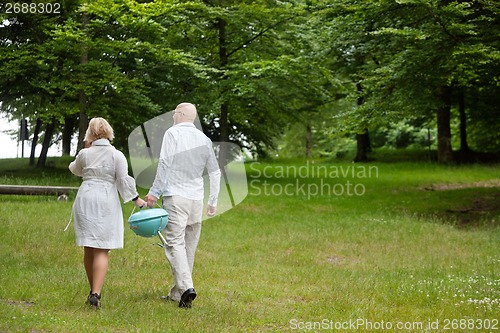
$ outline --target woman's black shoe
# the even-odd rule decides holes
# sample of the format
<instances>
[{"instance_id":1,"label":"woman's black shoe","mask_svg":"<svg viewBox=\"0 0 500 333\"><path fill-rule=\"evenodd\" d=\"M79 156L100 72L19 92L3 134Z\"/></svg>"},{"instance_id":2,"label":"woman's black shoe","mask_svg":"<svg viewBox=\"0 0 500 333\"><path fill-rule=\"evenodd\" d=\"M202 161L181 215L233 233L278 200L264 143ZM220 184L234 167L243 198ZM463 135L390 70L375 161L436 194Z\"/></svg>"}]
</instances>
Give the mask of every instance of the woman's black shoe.
<instances>
[{"instance_id":1,"label":"woman's black shoe","mask_svg":"<svg viewBox=\"0 0 500 333\"><path fill-rule=\"evenodd\" d=\"M100 301L101 297L99 294L95 293L91 294L90 294L88 298L88 304L96 309L100 308Z\"/></svg>"}]
</instances>

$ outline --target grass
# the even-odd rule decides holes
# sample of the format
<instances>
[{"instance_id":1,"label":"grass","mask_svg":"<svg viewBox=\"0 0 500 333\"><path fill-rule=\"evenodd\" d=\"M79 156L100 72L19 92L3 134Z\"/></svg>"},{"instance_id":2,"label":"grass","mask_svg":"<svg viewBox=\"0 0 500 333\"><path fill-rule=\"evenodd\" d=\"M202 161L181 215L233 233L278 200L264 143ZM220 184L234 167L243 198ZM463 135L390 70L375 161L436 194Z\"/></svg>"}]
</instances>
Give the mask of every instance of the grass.
<instances>
[{"instance_id":1,"label":"grass","mask_svg":"<svg viewBox=\"0 0 500 333\"><path fill-rule=\"evenodd\" d=\"M384 331L392 324L394 332L491 331L478 329L480 324L499 327L500 301L500 199L498 165L443 166L431 163L410 162L386 163L379 161L369 164L282 161L278 163L247 163L249 194L240 205L218 217L205 221L196 259L194 278L198 296L192 309L184 310L162 300L172 282L170 269L156 239L138 237L126 229L124 250L112 251L109 271L103 292L103 308L97 312L87 309L83 303L88 292L82 261L82 250L74 246L74 230L63 231L70 215L72 202L58 202L55 197L3 195L0 207L0 224L3 228L0 240L2 273L0 277L0 332L78 332L92 330L103 332L207 332ZM1 182L23 184L77 185L80 181L64 170L66 161L55 161L51 170L35 171L20 165L13 168L12 160L0 161ZM361 170L370 166L377 167L377 176L362 177ZM347 195L347 182L361 190L363 195ZM356 174L335 175L335 168L343 172L355 166ZM132 204L124 205L124 221L132 210ZM323 186L323 193L313 193Z\"/></svg>"}]
</instances>

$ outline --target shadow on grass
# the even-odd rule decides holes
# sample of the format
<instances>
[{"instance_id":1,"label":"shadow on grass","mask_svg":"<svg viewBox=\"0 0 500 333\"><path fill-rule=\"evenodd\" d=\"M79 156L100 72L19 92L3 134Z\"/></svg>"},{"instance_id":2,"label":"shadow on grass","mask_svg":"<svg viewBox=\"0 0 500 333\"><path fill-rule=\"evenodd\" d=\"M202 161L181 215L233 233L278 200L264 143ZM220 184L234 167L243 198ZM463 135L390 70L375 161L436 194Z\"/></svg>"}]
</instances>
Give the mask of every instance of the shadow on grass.
<instances>
[{"instance_id":1,"label":"shadow on grass","mask_svg":"<svg viewBox=\"0 0 500 333\"><path fill-rule=\"evenodd\" d=\"M468 205L458 209L448 209L443 215L448 217L448 220L453 220L458 228L468 228L491 227L497 228L500 227L500 221L498 217L500 214L500 193L497 193L492 196L480 196L472 200L472 202Z\"/></svg>"},{"instance_id":2,"label":"shadow on grass","mask_svg":"<svg viewBox=\"0 0 500 333\"><path fill-rule=\"evenodd\" d=\"M470 193L464 197L460 204L448 205L440 205L440 209L430 213L424 213L423 216L427 216L432 215L445 223L450 224L460 229L495 229L500 228L500 189L496 188L485 191L478 190L474 193ZM445 191L458 191L458 189L448 189Z\"/></svg>"}]
</instances>

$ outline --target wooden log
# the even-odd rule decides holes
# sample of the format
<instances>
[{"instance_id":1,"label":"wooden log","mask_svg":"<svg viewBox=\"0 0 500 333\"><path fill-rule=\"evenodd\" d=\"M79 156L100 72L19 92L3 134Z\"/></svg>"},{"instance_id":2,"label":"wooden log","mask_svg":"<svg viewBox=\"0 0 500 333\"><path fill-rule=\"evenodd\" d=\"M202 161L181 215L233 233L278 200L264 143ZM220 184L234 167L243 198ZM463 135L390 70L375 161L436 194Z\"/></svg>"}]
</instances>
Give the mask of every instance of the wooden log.
<instances>
[{"instance_id":1,"label":"wooden log","mask_svg":"<svg viewBox=\"0 0 500 333\"><path fill-rule=\"evenodd\" d=\"M0 185L0 194L26 195L56 195L67 194L73 191L77 191L78 187L53 186L40 186L18 185Z\"/></svg>"}]
</instances>

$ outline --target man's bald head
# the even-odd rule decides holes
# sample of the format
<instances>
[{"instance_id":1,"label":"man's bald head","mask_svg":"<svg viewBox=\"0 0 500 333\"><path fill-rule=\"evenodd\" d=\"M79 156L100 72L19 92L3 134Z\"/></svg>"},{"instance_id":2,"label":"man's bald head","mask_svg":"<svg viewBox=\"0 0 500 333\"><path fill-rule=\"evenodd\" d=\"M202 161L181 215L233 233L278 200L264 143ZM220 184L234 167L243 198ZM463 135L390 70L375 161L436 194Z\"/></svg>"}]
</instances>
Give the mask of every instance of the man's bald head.
<instances>
[{"instance_id":1,"label":"man's bald head","mask_svg":"<svg viewBox=\"0 0 500 333\"><path fill-rule=\"evenodd\" d=\"M176 107L175 112L180 114L180 121L178 122L194 122L194 119L195 121L197 114L196 106L190 103L181 103Z\"/></svg>"}]
</instances>

